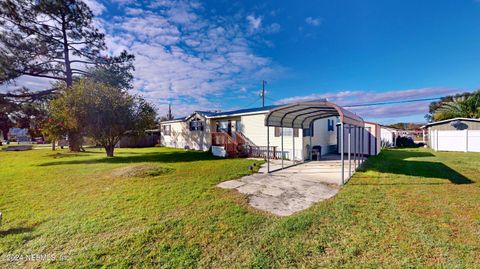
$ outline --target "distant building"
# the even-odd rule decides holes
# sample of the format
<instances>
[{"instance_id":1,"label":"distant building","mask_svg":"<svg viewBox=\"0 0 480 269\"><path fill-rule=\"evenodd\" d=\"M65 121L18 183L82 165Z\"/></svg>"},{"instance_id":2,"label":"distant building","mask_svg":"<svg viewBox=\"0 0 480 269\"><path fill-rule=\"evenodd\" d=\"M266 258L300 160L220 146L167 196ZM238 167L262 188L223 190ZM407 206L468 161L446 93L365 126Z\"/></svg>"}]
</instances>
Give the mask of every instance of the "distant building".
<instances>
[{"instance_id":1,"label":"distant building","mask_svg":"<svg viewBox=\"0 0 480 269\"><path fill-rule=\"evenodd\" d=\"M382 148L389 147L395 147L396 143L397 137L401 136L401 134L402 130L390 127L382 126L381 127L381 132L380 130L381 136L381 146Z\"/></svg>"},{"instance_id":2,"label":"distant building","mask_svg":"<svg viewBox=\"0 0 480 269\"><path fill-rule=\"evenodd\" d=\"M455 118L446 120L429 123L421 128L425 130L424 137L428 135L427 145L431 148L437 151L453 151L476 152L480 152L480 119L470 118Z\"/></svg>"}]
</instances>

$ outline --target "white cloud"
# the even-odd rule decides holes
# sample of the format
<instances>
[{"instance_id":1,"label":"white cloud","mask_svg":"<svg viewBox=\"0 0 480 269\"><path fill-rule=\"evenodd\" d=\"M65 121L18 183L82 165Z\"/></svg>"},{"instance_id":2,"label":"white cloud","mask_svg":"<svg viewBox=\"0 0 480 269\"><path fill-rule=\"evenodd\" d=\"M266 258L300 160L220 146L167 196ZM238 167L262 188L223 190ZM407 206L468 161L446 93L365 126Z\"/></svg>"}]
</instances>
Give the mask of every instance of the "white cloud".
<instances>
[{"instance_id":1,"label":"white cloud","mask_svg":"<svg viewBox=\"0 0 480 269\"><path fill-rule=\"evenodd\" d=\"M276 33L280 31L281 29L281 28L280 24L276 23L273 23L269 25L266 30L269 33Z\"/></svg>"},{"instance_id":2,"label":"white cloud","mask_svg":"<svg viewBox=\"0 0 480 269\"><path fill-rule=\"evenodd\" d=\"M280 24L272 23L262 29L262 18L251 15L247 26L245 22L245 14L240 17L222 16L218 14L206 18L203 5L195 1L180 0L172 1L152 1L141 6L133 1L123 0L112 0L111 3L117 3L121 13L109 18L97 17L95 23L106 35L106 43L109 49L109 53L118 55L124 49L136 55L135 66L134 92L143 95L160 109L160 113L164 114L169 103L174 104L175 115L189 114L192 110L221 109L224 104L224 97L229 98L235 90L245 95L249 93L246 89L258 84L261 79L268 78L282 69L270 59L257 54L252 48L261 43L258 33L267 31L272 33L280 31ZM27 85L34 89L44 89L49 86L47 81L40 85L36 79L28 78L20 78L18 85ZM86 0L96 15L106 13L106 7L99 1ZM4 86L0 90L7 90ZM253 33L252 28L256 29Z\"/></svg>"},{"instance_id":3,"label":"white cloud","mask_svg":"<svg viewBox=\"0 0 480 269\"><path fill-rule=\"evenodd\" d=\"M262 22L262 18L260 17L256 17L253 15L248 15L246 18L249 24L251 30L255 31L256 30L260 29Z\"/></svg>"},{"instance_id":4,"label":"white cloud","mask_svg":"<svg viewBox=\"0 0 480 269\"><path fill-rule=\"evenodd\" d=\"M25 87L33 91L38 91L42 90L49 89L54 81L54 80L43 78L34 77L22 76L11 83L0 85L0 92L4 92L11 91L18 89L22 87Z\"/></svg>"},{"instance_id":5,"label":"white cloud","mask_svg":"<svg viewBox=\"0 0 480 269\"><path fill-rule=\"evenodd\" d=\"M135 3L135 0L109 0L113 3L115 3L121 6L123 6Z\"/></svg>"},{"instance_id":6,"label":"white cloud","mask_svg":"<svg viewBox=\"0 0 480 269\"><path fill-rule=\"evenodd\" d=\"M128 7L125 9L125 13L128 15L133 15L131 16L140 15L144 13L144 12L145 11L139 8L132 8Z\"/></svg>"},{"instance_id":7,"label":"white cloud","mask_svg":"<svg viewBox=\"0 0 480 269\"><path fill-rule=\"evenodd\" d=\"M318 26L322 23L322 19L320 18L307 17L305 20L306 23L313 26Z\"/></svg>"},{"instance_id":8,"label":"white cloud","mask_svg":"<svg viewBox=\"0 0 480 269\"><path fill-rule=\"evenodd\" d=\"M83 0L90 8L95 16L101 15L105 10L106 12L106 7L100 2L95 0Z\"/></svg>"},{"instance_id":9,"label":"white cloud","mask_svg":"<svg viewBox=\"0 0 480 269\"><path fill-rule=\"evenodd\" d=\"M145 9L141 12L128 8L124 11L130 16L116 18L113 23L107 21L106 25L107 36L106 41L111 53L118 53L125 48L136 56L135 87L136 91L157 105L161 113L165 113L168 103L174 103L176 115L187 114L195 109L219 109L222 105L222 99L229 89L241 89L275 73L278 67L268 58L257 55L251 48L252 41L251 36L238 20L227 17L216 16L208 19L202 16L203 7L196 2L179 0L181 1L157 1L150 5L155 11ZM261 18L252 17L254 27L261 28ZM271 31L278 31L281 25L270 25Z\"/></svg>"}]
</instances>

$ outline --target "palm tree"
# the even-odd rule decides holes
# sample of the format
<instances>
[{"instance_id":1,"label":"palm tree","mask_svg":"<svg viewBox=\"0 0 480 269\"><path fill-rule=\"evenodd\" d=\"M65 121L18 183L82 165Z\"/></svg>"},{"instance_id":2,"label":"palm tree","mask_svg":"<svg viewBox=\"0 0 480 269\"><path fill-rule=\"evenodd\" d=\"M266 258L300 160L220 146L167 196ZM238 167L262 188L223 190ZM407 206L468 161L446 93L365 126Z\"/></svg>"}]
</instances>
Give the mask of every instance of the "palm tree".
<instances>
[{"instance_id":1,"label":"palm tree","mask_svg":"<svg viewBox=\"0 0 480 269\"><path fill-rule=\"evenodd\" d=\"M480 118L480 90L474 94L470 96L465 96L454 98L453 101L445 103L436 110L433 115L433 119L436 121L443 120L460 117L467 118Z\"/></svg>"}]
</instances>

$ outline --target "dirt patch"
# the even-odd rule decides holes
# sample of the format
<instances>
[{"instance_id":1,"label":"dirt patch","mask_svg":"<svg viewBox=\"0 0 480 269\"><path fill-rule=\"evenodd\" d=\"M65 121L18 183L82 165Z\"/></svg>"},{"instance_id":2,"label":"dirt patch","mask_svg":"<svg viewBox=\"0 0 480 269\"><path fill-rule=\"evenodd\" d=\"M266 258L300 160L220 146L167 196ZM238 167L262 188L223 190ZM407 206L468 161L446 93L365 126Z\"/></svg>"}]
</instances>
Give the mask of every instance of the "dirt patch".
<instances>
[{"instance_id":1,"label":"dirt patch","mask_svg":"<svg viewBox=\"0 0 480 269\"><path fill-rule=\"evenodd\" d=\"M154 177L173 172L174 169L170 168L163 167L155 165L137 165L133 166L130 166L118 168L111 171L110 175L113 177Z\"/></svg>"}]
</instances>

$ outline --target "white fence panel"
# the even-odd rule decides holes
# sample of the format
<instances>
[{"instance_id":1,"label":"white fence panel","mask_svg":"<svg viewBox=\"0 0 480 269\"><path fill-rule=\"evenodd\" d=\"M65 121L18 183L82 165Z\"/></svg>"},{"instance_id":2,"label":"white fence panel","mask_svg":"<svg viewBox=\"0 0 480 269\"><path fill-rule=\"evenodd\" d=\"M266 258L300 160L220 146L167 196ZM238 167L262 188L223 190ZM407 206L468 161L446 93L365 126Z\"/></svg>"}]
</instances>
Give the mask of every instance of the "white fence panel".
<instances>
[{"instance_id":1,"label":"white fence panel","mask_svg":"<svg viewBox=\"0 0 480 269\"><path fill-rule=\"evenodd\" d=\"M471 152L480 152L480 130L469 130L468 133L468 151Z\"/></svg>"},{"instance_id":2,"label":"white fence panel","mask_svg":"<svg viewBox=\"0 0 480 269\"><path fill-rule=\"evenodd\" d=\"M461 131L453 130L454 131L446 130L442 130L440 131L436 131L438 132L437 137L438 141L436 141L437 146L437 150L444 151L465 151L466 149L466 144L467 140L465 135L465 131Z\"/></svg>"}]
</instances>

